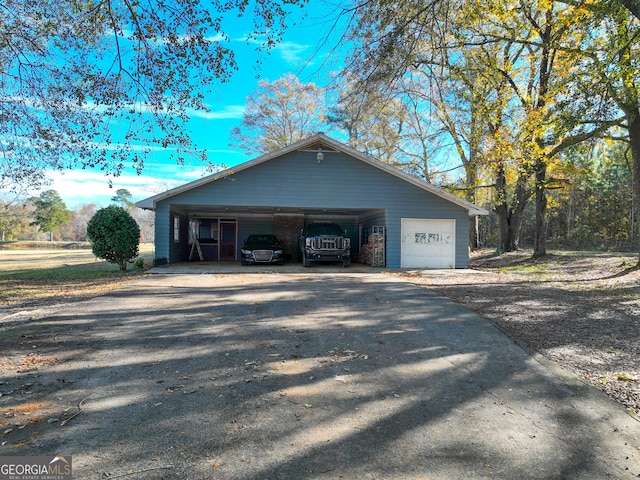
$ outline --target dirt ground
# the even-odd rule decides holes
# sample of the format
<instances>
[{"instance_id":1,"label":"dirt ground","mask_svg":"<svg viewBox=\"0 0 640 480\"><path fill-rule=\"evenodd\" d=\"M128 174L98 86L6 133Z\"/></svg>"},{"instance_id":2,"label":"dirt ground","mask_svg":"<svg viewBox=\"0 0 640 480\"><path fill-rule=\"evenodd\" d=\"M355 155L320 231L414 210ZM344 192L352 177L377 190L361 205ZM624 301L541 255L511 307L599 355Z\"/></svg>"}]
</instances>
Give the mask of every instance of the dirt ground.
<instances>
[{"instance_id":1,"label":"dirt ground","mask_svg":"<svg viewBox=\"0 0 640 480\"><path fill-rule=\"evenodd\" d=\"M640 414L640 270L634 267L637 261L637 255L587 252L556 252L542 259L534 260L528 250L498 255L488 251L473 254L469 271L405 272L398 274L464 305L490 319L507 334L523 346L557 363L608 394L635 414Z\"/></svg>"},{"instance_id":2,"label":"dirt ground","mask_svg":"<svg viewBox=\"0 0 640 480\"><path fill-rule=\"evenodd\" d=\"M632 412L640 415L640 270L633 267L638 260L635 254L591 252L554 252L541 260L532 260L530 250L497 255L492 251L483 251L472 254L469 270L411 271L394 273L433 290L487 317L523 346L559 364L610 395ZM68 307L81 308L82 300L108 292L112 288L94 289L86 294L75 284L63 298L57 291L50 300L38 301L38 305L22 304L15 298L0 308L0 326L3 318L18 322L23 311L25 317L44 316L49 312ZM13 268L13 262L21 268L35 268L42 265L40 252L33 260L33 251L17 251L3 257L4 267ZM48 261L67 264L83 263L93 259L89 251L67 252L47 252ZM0 356L0 369L8 361ZM55 255L62 255L63 260L56 260ZM3 339L0 335L0 352Z\"/></svg>"},{"instance_id":3,"label":"dirt ground","mask_svg":"<svg viewBox=\"0 0 640 480\"><path fill-rule=\"evenodd\" d=\"M454 478L509 480L516 478L581 480L630 479L640 476L638 422L598 391L549 362L537 362L480 316L432 291L394 276L400 272L357 272L365 266L306 269L292 265L285 268L229 268L227 272L196 270L180 275L167 271L141 278L125 287L56 311L28 312L0 321L0 455L73 455L74 478L90 480L124 478L140 480L245 480L412 479L447 480ZM423 277L456 275L463 288L496 290L510 285L472 282L465 288L462 279L487 273L423 271Z\"/></svg>"},{"instance_id":4,"label":"dirt ground","mask_svg":"<svg viewBox=\"0 0 640 480\"><path fill-rule=\"evenodd\" d=\"M555 252L541 260L532 260L529 250L497 256L490 251L472 254L470 269L450 271L389 271L391 275L397 275L428 288L489 318L508 335L523 346L557 363L608 394L636 415L640 414L640 270L633 268L637 260L634 254L579 252ZM91 290L89 297L77 284L63 296L57 294L33 304L22 304L17 297L7 304L0 306L0 352L15 349L16 332L24 318L31 325L50 314L68 308L79 308L87 298L109 292L110 288ZM17 358L0 355L0 371L35 371L57 360L33 353ZM38 331L18 331L17 339L26 344ZM11 259L25 261L12 254ZM73 263L66 259L65 264Z\"/></svg>"}]
</instances>

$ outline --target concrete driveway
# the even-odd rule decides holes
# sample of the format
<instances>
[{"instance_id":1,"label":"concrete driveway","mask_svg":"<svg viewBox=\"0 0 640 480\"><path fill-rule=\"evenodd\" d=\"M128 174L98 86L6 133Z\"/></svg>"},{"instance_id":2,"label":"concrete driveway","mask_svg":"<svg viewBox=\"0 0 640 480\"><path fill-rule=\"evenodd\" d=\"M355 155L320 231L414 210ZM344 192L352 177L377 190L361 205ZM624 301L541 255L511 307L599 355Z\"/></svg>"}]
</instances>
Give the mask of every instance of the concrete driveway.
<instances>
[{"instance_id":1,"label":"concrete driveway","mask_svg":"<svg viewBox=\"0 0 640 480\"><path fill-rule=\"evenodd\" d=\"M29 380L32 398L45 393L61 409L58 419L7 433L0 455L73 455L75 478L196 479L574 479L637 478L640 474L640 424L609 398L556 367L538 362L479 316L424 289L388 275L327 267L292 274L259 268L238 273L173 274L168 268L114 293L82 304L80 308L39 320L40 332L35 351L60 358L59 362L29 374L4 378L4 391ZM19 450L14 445L21 434L27 439Z\"/></svg>"}]
</instances>

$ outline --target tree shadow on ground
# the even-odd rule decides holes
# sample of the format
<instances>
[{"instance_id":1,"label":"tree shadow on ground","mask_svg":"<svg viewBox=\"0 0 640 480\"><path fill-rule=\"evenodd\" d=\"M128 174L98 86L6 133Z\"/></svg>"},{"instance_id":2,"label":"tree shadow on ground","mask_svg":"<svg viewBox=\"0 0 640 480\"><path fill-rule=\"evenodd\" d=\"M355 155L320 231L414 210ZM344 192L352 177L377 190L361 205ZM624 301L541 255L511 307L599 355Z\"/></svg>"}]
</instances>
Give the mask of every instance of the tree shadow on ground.
<instances>
[{"instance_id":1,"label":"tree shadow on ground","mask_svg":"<svg viewBox=\"0 0 640 480\"><path fill-rule=\"evenodd\" d=\"M157 276L86 303L80 309L60 313L2 334L0 349L15 360L33 353L60 359L30 372L2 369L0 406L4 412L18 411L27 402L48 402L48 416L14 414L2 452L25 455L72 454L77 478L104 478L135 473L137 478L297 479L326 478L600 478L639 466L631 445L625 447L627 424L602 419L592 407L592 391L581 383L558 379L480 317L462 307L406 282L381 276L319 275L229 275L222 280L208 276Z\"/></svg>"},{"instance_id":2,"label":"tree shadow on ground","mask_svg":"<svg viewBox=\"0 0 640 480\"><path fill-rule=\"evenodd\" d=\"M512 338L528 348L558 362L587 381L611 395L632 411L640 412L640 388L636 380L640 377L638 362L640 355L640 331L637 327L640 302L638 295L639 278L637 268L627 268L629 256L602 254L596 256L563 254L563 263L549 262L541 269L533 273L518 269L503 274L499 267L501 260L485 265L479 274L473 277L452 275L440 281L429 278L428 273L402 276L417 284L423 285L487 317Z\"/></svg>"}]
</instances>

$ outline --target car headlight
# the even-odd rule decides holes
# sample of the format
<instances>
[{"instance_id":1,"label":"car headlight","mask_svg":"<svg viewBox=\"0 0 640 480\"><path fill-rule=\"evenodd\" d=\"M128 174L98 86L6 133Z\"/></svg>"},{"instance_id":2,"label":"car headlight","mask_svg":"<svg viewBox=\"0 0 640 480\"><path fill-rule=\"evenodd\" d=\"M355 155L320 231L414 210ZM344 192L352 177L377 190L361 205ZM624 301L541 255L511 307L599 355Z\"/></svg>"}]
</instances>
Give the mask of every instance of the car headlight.
<instances>
[{"instance_id":1,"label":"car headlight","mask_svg":"<svg viewBox=\"0 0 640 480\"><path fill-rule=\"evenodd\" d=\"M274 255L281 255L279 256L283 255L283 250L276 250L275 252L274 250Z\"/></svg>"},{"instance_id":2,"label":"car headlight","mask_svg":"<svg viewBox=\"0 0 640 480\"><path fill-rule=\"evenodd\" d=\"M241 249L241 253L244 255L248 255L252 253L252 251L251 250Z\"/></svg>"}]
</instances>

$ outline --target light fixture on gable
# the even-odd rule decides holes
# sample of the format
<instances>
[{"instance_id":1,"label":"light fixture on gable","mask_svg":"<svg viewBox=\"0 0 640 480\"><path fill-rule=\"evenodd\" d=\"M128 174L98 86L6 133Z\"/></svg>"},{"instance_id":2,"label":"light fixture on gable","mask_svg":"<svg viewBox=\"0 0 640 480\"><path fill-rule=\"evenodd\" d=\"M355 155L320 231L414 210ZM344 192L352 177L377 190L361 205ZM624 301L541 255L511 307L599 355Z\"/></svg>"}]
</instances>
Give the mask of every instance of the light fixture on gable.
<instances>
[{"instance_id":1,"label":"light fixture on gable","mask_svg":"<svg viewBox=\"0 0 640 480\"><path fill-rule=\"evenodd\" d=\"M321 148L319 146L318 151L316 157L317 158L317 162L320 163L324 158L324 153L323 153Z\"/></svg>"}]
</instances>

